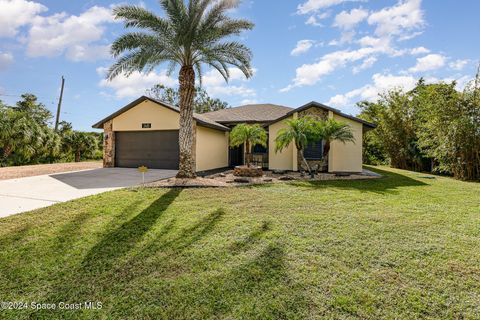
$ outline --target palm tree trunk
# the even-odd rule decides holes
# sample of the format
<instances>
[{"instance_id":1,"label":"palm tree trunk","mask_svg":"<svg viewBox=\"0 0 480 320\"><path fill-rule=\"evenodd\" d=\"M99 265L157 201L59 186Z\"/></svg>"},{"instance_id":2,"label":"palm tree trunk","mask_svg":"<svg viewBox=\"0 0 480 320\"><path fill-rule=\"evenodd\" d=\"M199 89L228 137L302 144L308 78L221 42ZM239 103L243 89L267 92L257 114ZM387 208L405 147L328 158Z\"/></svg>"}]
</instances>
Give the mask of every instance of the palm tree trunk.
<instances>
[{"instance_id":1,"label":"palm tree trunk","mask_svg":"<svg viewBox=\"0 0 480 320\"><path fill-rule=\"evenodd\" d=\"M6 167L7 163L7 160L9 156L10 156L12 152L12 148L8 145L3 147L3 153L2 158L0 162L0 167L3 166L3 163Z\"/></svg>"},{"instance_id":2,"label":"palm tree trunk","mask_svg":"<svg viewBox=\"0 0 480 320\"><path fill-rule=\"evenodd\" d=\"M303 150L299 150L302 160L306 167L310 175L312 175L312 171L310 165L309 165L307 160L305 158L303 154Z\"/></svg>"},{"instance_id":3,"label":"palm tree trunk","mask_svg":"<svg viewBox=\"0 0 480 320\"><path fill-rule=\"evenodd\" d=\"M80 162L81 155L80 151L76 151L75 154L75 162Z\"/></svg>"},{"instance_id":4,"label":"palm tree trunk","mask_svg":"<svg viewBox=\"0 0 480 320\"><path fill-rule=\"evenodd\" d=\"M193 154L194 127L193 118L193 104L195 92L195 73L192 66L187 65L181 67L179 78L180 102L180 118L179 141L180 156L179 161L179 170L177 174L177 178L196 178L195 161Z\"/></svg>"},{"instance_id":5,"label":"palm tree trunk","mask_svg":"<svg viewBox=\"0 0 480 320\"><path fill-rule=\"evenodd\" d=\"M320 170L322 170L326 163L325 163L328 159L329 152L331 148L331 145L330 140L326 140L325 143L322 156L322 162ZM328 170L329 171L327 167L327 172L328 174Z\"/></svg>"},{"instance_id":6,"label":"palm tree trunk","mask_svg":"<svg viewBox=\"0 0 480 320\"><path fill-rule=\"evenodd\" d=\"M249 141L246 141L246 163L247 167L250 167L250 161L251 161L250 157L251 153L250 150L250 145Z\"/></svg>"}]
</instances>

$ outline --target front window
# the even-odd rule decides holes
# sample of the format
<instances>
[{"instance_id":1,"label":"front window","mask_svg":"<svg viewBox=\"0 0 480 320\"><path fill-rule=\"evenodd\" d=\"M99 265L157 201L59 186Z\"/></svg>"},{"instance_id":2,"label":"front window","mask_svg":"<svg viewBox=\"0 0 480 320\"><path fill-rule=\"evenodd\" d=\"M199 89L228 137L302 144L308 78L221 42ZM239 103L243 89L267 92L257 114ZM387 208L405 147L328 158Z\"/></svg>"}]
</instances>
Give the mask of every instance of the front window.
<instances>
[{"instance_id":1,"label":"front window","mask_svg":"<svg viewBox=\"0 0 480 320\"><path fill-rule=\"evenodd\" d=\"M306 146L303 152L304 156L306 160L322 160L323 156L323 140L316 142L310 144Z\"/></svg>"}]
</instances>

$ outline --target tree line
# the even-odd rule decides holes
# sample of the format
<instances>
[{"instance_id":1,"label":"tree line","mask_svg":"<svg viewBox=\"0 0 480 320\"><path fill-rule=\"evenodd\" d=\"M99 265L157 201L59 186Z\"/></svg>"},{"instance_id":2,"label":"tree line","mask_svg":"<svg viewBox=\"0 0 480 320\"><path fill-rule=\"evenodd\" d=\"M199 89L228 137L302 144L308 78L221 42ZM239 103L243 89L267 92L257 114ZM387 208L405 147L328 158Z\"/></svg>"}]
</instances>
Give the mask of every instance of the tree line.
<instances>
[{"instance_id":1,"label":"tree line","mask_svg":"<svg viewBox=\"0 0 480 320\"><path fill-rule=\"evenodd\" d=\"M391 90L381 95L377 101L373 102L364 101L357 104L362 109L360 117L377 124L377 128L365 134L364 145L364 161L369 164L389 164L393 167L408 170L433 172L452 176L461 180L480 180L480 71L461 93L456 88L457 82L427 84L424 79L420 79L414 89L406 92L398 89Z\"/></svg>"},{"instance_id":2,"label":"tree line","mask_svg":"<svg viewBox=\"0 0 480 320\"><path fill-rule=\"evenodd\" d=\"M102 146L103 140L101 134L92 132L84 132L73 130L71 123L63 121L59 123L59 127L56 132L51 126L52 114L33 94L26 93L22 95L20 100L13 106L7 105L0 100L0 166L7 166L46 163L87 160L102 158Z\"/></svg>"}]
</instances>

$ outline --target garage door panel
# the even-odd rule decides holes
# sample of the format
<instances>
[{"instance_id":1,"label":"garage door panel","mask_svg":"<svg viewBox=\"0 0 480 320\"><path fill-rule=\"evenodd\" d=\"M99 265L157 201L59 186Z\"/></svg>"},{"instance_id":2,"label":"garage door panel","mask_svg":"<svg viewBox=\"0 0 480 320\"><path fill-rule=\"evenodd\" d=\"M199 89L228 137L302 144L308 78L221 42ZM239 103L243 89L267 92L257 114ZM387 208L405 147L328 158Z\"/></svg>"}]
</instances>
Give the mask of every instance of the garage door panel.
<instances>
[{"instance_id":1,"label":"garage door panel","mask_svg":"<svg viewBox=\"0 0 480 320\"><path fill-rule=\"evenodd\" d=\"M178 169L179 156L178 135L178 130L172 131L152 131L116 132L116 167L138 167L144 165L150 168L167 169Z\"/></svg>"}]
</instances>

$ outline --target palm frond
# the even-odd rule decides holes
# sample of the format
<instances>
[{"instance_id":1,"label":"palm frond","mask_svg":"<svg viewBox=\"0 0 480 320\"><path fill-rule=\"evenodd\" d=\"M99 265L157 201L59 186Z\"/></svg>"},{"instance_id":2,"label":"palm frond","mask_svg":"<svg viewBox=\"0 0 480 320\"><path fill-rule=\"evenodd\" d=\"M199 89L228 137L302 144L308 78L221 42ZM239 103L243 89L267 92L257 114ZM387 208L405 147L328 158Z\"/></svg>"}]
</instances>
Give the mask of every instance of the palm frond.
<instances>
[{"instance_id":1,"label":"palm frond","mask_svg":"<svg viewBox=\"0 0 480 320\"><path fill-rule=\"evenodd\" d=\"M131 27L148 29L161 34L167 33L170 27L170 23L166 20L143 8L139 6L124 5L113 8L113 13L116 20L124 20L125 27L127 28Z\"/></svg>"}]
</instances>

